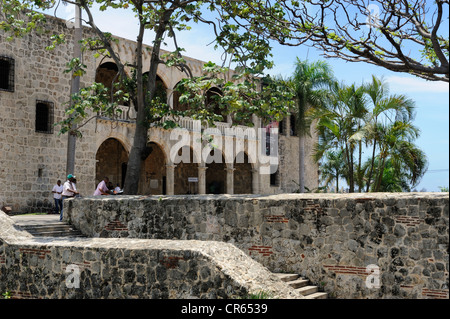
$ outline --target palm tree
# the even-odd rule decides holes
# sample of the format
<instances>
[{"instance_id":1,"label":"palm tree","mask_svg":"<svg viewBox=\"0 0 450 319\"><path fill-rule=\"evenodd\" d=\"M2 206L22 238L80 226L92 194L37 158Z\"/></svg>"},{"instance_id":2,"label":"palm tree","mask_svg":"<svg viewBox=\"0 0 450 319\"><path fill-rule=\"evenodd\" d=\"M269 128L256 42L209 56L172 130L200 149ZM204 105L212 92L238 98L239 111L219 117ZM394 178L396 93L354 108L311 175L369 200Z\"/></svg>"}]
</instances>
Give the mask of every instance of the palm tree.
<instances>
[{"instance_id":1,"label":"palm tree","mask_svg":"<svg viewBox=\"0 0 450 319\"><path fill-rule=\"evenodd\" d=\"M419 130L412 124L413 116L414 102L403 95L389 95L388 88L383 81L373 77L371 84L358 87L354 85L348 86L341 83L332 83L327 102L320 107L308 110L307 117L310 121L316 120L316 129L319 139L315 147L314 160L318 162L327 156L327 152L334 151L342 152L342 163L346 166L341 172L350 188L349 192L354 192L356 184L361 192L366 185L366 191L397 191L410 189L409 185L416 185L427 169L427 160L425 154L412 143L419 135ZM367 146L372 146L372 156L366 163L362 163L363 142ZM322 176L323 180L327 180L327 176Z\"/></svg>"},{"instance_id":2,"label":"palm tree","mask_svg":"<svg viewBox=\"0 0 450 319\"><path fill-rule=\"evenodd\" d=\"M294 74L291 79L296 99L296 122L297 134L299 138L299 185L300 193L305 192L305 159L304 138L306 134L309 134L309 125L305 120L305 112L310 107L314 108L323 105L327 90L326 89L331 82L333 78L331 67L325 61L309 62L308 60L302 61L297 58Z\"/></svg>"},{"instance_id":3,"label":"palm tree","mask_svg":"<svg viewBox=\"0 0 450 319\"><path fill-rule=\"evenodd\" d=\"M365 107L364 91L362 87L358 87L354 85L348 86L342 83L334 82L330 87L327 103L323 107L312 109L308 113L308 118L310 121L317 120L316 129L319 136L319 140L316 146L314 158L317 162L322 158L327 150L332 149L340 149L343 153L343 160L346 165L346 173L345 177L349 186L350 192L354 192L355 168L358 173L361 169L362 145L355 139L349 139L359 131L363 125L363 120L368 111ZM356 168L354 154L357 147L359 147L359 161Z\"/></svg>"},{"instance_id":4,"label":"palm tree","mask_svg":"<svg viewBox=\"0 0 450 319\"><path fill-rule=\"evenodd\" d=\"M339 180L345 173L345 167L343 159L343 155L342 150L331 150L326 152L325 157L325 162L321 165L320 170L321 172L320 181L324 183L326 188L334 181L336 182L335 187L335 192L339 192Z\"/></svg>"},{"instance_id":5,"label":"palm tree","mask_svg":"<svg viewBox=\"0 0 450 319\"><path fill-rule=\"evenodd\" d=\"M390 95L388 85L383 79L379 79L375 76L372 76L372 82L363 86L371 104L371 113L367 119L365 127L356 135L353 138L361 140L365 139L367 145L372 145L372 155L370 164L368 168L368 174L366 178L366 192L368 192L372 183L372 179L375 165L376 152L383 128L383 124L379 125L380 123L384 123L384 127L389 123L396 121L394 120L405 121L409 121L413 115L414 103L415 102L403 95Z\"/></svg>"},{"instance_id":6,"label":"palm tree","mask_svg":"<svg viewBox=\"0 0 450 319\"><path fill-rule=\"evenodd\" d=\"M383 132L379 141L380 147L380 151L378 157L377 177L372 189L376 192L382 191L382 183L386 167L391 166L396 177L407 181L415 186L427 170L427 160L425 155L412 141L419 136L419 130L409 122L397 121L384 128Z\"/></svg>"}]
</instances>

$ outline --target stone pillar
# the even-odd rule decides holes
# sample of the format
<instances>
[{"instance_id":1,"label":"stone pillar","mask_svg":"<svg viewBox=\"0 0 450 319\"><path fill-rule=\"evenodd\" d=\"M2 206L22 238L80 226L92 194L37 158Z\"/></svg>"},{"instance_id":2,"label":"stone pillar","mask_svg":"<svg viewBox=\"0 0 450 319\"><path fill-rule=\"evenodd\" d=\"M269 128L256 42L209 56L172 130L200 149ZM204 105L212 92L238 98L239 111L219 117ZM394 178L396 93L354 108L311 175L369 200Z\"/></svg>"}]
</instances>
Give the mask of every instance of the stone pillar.
<instances>
[{"instance_id":1,"label":"stone pillar","mask_svg":"<svg viewBox=\"0 0 450 319\"><path fill-rule=\"evenodd\" d=\"M226 172L226 190L227 194L234 194L234 169L232 164L230 164L225 168Z\"/></svg>"},{"instance_id":2,"label":"stone pillar","mask_svg":"<svg viewBox=\"0 0 450 319\"><path fill-rule=\"evenodd\" d=\"M169 108L173 109L174 104L172 103L174 102L173 99L173 89L167 88L166 90L167 102L169 106Z\"/></svg>"},{"instance_id":3,"label":"stone pillar","mask_svg":"<svg viewBox=\"0 0 450 319\"><path fill-rule=\"evenodd\" d=\"M172 164L168 164L167 166L166 164L166 184L167 188L166 191L167 195L174 195L174 170L176 166L177 165Z\"/></svg>"},{"instance_id":4,"label":"stone pillar","mask_svg":"<svg viewBox=\"0 0 450 319\"><path fill-rule=\"evenodd\" d=\"M198 168L198 194L202 195L205 194L206 194L206 170L207 168L208 167L199 165Z\"/></svg>"}]
</instances>

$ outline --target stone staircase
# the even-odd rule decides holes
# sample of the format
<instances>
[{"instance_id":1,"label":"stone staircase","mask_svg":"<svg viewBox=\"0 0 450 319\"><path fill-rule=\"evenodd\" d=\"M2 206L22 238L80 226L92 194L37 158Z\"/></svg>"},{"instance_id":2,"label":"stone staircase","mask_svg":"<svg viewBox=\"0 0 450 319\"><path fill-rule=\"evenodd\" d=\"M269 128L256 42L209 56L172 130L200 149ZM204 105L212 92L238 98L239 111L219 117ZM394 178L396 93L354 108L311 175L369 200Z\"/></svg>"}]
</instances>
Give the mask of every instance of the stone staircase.
<instances>
[{"instance_id":1,"label":"stone staircase","mask_svg":"<svg viewBox=\"0 0 450 319\"><path fill-rule=\"evenodd\" d=\"M303 295L308 299L327 299L328 296L327 293L317 291L319 290L317 286L310 285L309 280L300 277L300 275L296 274L275 273L281 280L285 282Z\"/></svg>"},{"instance_id":2,"label":"stone staircase","mask_svg":"<svg viewBox=\"0 0 450 319\"><path fill-rule=\"evenodd\" d=\"M57 222L53 223L48 223L41 225L36 224L32 225L19 225L21 229L22 229L28 232L32 235L36 237L86 237L80 231L75 229L70 224L63 222Z\"/></svg>"}]
</instances>

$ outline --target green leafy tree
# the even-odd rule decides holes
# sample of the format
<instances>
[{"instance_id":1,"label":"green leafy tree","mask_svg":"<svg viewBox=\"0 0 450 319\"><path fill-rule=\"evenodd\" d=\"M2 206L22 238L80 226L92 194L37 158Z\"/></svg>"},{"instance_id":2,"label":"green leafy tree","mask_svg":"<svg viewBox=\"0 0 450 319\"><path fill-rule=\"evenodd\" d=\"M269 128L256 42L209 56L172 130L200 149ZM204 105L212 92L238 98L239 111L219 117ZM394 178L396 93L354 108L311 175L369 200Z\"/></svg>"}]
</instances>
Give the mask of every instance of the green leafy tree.
<instances>
[{"instance_id":1,"label":"green leafy tree","mask_svg":"<svg viewBox=\"0 0 450 319\"><path fill-rule=\"evenodd\" d=\"M417 185L427 168L427 160L425 155L420 149L415 146L413 142L419 135L419 130L409 122L396 121L383 129L380 140L380 149L378 157L377 175L374 186L373 191L377 192L382 191L383 178L389 163L396 177L402 180L407 179L410 184Z\"/></svg>"},{"instance_id":2,"label":"green leafy tree","mask_svg":"<svg viewBox=\"0 0 450 319\"><path fill-rule=\"evenodd\" d=\"M364 89L367 96L368 109L371 110L367 115L364 126L351 138L360 141L364 141L366 146L372 146L372 155L370 165L367 166L366 185L366 191L369 191L372 181L375 164L376 153L379 141L384 128L382 127L396 120L407 121L413 117L414 102L405 95L394 94L390 94L388 84L382 79L372 76L372 81L364 85Z\"/></svg>"},{"instance_id":3,"label":"green leafy tree","mask_svg":"<svg viewBox=\"0 0 450 319\"><path fill-rule=\"evenodd\" d=\"M237 19L244 14L244 8L238 3L232 6L223 6L223 1L212 1L174 0L169 1L151 0L66 0L65 3L78 6L82 9L85 23L90 27L96 36L82 39L83 50L93 51L97 55L105 55L113 59L118 68L116 95L110 92L109 98L105 88L95 84L82 90L73 97L73 102L67 112L68 118L61 122L63 131L72 134L79 134L79 129L88 121L90 112L100 112L114 115L118 110L117 105L123 100L131 101L137 111L135 134L129 157L124 187L124 193L131 194L137 193L141 165L147 146L149 127L153 125L160 125L166 128L174 127L176 123L166 118L173 114L166 101L158 93L156 68L161 64L181 70L186 73L186 77L179 89L183 91L181 101L189 103L189 110L180 115L192 116L205 122L214 122L216 116L210 104L205 103L206 93L212 85L217 85L225 94L216 94L213 99L225 110L225 114L236 113L245 120L251 113L278 120L286 114L292 99L289 90L273 81L268 81L272 84L261 89L260 81L265 78L264 71L274 65L270 60L270 48L268 40L254 32L239 32L239 26L228 21L230 18ZM215 47L223 50L227 58L223 65L231 63L236 65L234 78L227 78L229 69L209 63L204 67L205 76L194 78L182 55L183 49L177 46L177 32L191 29L187 22L209 24L216 37ZM35 10L55 8L60 4L61 0L1 0L1 28L12 36L21 36L37 28L45 30L45 16ZM101 30L96 24L92 11L94 4L100 5L100 10L107 14L110 10L121 9L133 10L138 28L134 61L123 61L114 49L114 44L117 40L110 34ZM152 30L154 36L152 46L151 59L147 71L143 67L144 35ZM75 76L82 76L85 68L79 59L70 60L68 71ZM175 51L165 56L160 55L161 45L168 39L172 39L175 46ZM206 20L201 10L209 10L217 16L216 20ZM124 70L126 66L134 68L132 78L128 78ZM64 40L64 35L52 35L54 44ZM277 91L268 91L276 87Z\"/></svg>"},{"instance_id":4,"label":"green leafy tree","mask_svg":"<svg viewBox=\"0 0 450 319\"><path fill-rule=\"evenodd\" d=\"M414 104L410 99L401 95L390 95L384 82L374 77L372 83L358 87L335 83L330 89L330 98L325 107L311 109L307 116L317 121L316 127L319 137L314 156L315 161L325 160L324 166L330 165L326 156L331 151L342 152L343 162L345 166L343 170L345 178L351 192L355 192L355 186L359 186L359 192L364 188L368 191L409 191L411 187L417 185L427 169L427 160L425 154L413 142L419 135L419 130L412 124ZM364 146L372 146L372 156L363 164L361 154ZM355 154L359 154L357 160Z\"/></svg>"},{"instance_id":5,"label":"green leafy tree","mask_svg":"<svg viewBox=\"0 0 450 319\"><path fill-rule=\"evenodd\" d=\"M351 192L355 192L355 152L359 144L350 139L361 127L361 121L367 113L367 109L365 107L363 89L354 85L348 86L342 83L334 82L330 87L328 102L323 107L311 109L308 115L311 121L316 121L316 127L319 137L319 141L316 146L314 158L317 162L324 156L325 152L331 149L337 149L342 151L344 161L346 165L346 179Z\"/></svg>"},{"instance_id":6,"label":"green leafy tree","mask_svg":"<svg viewBox=\"0 0 450 319\"><path fill-rule=\"evenodd\" d=\"M301 1L271 0L258 1L254 0L243 0L238 3L246 5L246 14L241 25L248 30L259 28L259 32L267 37L287 46L313 45L328 58L337 58L351 62L364 62L376 65L395 72L404 72L428 80L449 82L449 49L448 26L449 0L428 1L424 0L376 0L372 1L356 0L330 0L326 1L310 0Z\"/></svg>"},{"instance_id":7,"label":"green leafy tree","mask_svg":"<svg viewBox=\"0 0 450 319\"><path fill-rule=\"evenodd\" d=\"M339 192L339 179L345 175L345 167L342 150L330 150L325 153L325 159L324 163L320 167L320 181L323 182L325 187L329 187L335 181L335 193Z\"/></svg>"},{"instance_id":8,"label":"green leafy tree","mask_svg":"<svg viewBox=\"0 0 450 319\"><path fill-rule=\"evenodd\" d=\"M316 108L322 106L325 102L327 92L327 88L330 84L333 78L333 74L331 68L326 62L322 61L311 62L307 61L302 61L297 58L294 72L291 78L292 86L295 93L295 106L294 113L296 117L296 127L299 138L299 186L300 192L304 192L305 186L305 173L304 169L305 165L305 136L310 134L310 124L306 120L305 113L309 107Z\"/></svg>"}]
</instances>

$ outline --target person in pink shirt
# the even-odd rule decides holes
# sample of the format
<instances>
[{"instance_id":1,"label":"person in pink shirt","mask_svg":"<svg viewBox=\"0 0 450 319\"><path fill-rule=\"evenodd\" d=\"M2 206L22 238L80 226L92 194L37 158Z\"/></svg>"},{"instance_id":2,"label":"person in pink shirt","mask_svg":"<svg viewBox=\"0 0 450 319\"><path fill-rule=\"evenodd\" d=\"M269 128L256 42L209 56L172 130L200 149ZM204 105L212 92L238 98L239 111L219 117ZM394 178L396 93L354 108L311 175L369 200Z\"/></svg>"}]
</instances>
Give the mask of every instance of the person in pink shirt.
<instances>
[{"instance_id":1,"label":"person in pink shirt","mask_svg":"<svg viewBox=\"0 0 450 319\"><path fill-rule=\"evenodd\" d=\"M110 192L107 186L109 181L109 179L108 177L104 177L104 178L98 185L93 195L95 196L102 195L109 195L110 193Z\"/></svg>"}]
</instances>

